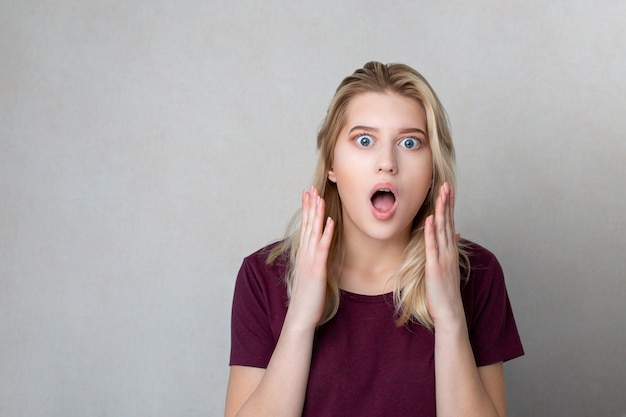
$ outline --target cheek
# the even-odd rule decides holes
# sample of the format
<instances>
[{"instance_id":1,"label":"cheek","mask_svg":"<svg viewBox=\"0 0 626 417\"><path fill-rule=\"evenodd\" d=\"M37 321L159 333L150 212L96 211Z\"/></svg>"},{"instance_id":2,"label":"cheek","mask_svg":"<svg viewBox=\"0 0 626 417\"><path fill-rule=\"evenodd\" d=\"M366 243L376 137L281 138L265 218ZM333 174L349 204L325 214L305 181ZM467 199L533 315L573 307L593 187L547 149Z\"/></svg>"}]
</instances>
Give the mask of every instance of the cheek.
<instances>
[{"instance_id":1,"label":"cheek","mask_svg":"<svg viewBox=\"0 0 626 417\"><path fill-rule=\"evenodd\" d=\"M414 198L416 201L421 203L428 193L432 183L432 168L430 162L424 161L424 163L419 166L415 166L411 173L411 178L410 183L414 193Z\"/></svg>"},{"instance_id":2,"label":"cheek","mask_svg":"<svg viewBox=\"0 0 626 417\"><path fill-rule=\"evenodd\" d=\"M407 164L405 164L405 170L408 170L410 173L410 177L414 179L415 182L421 183L424 181L430 182L432 178L433 169L432 164L432 157L424 157L416 160L407 161Z\"/></svg>"},{"instance_id":3,"label":"cheek","mask_svg":"<svg viewBox=\"0 0 626 417\"><path fill-rule=\"evenodd\" d=\"M338 184L341 183L346 183L353 182L360 177L356 172L362 172L364 164L364 158L359 158L358 155L353 155L348 152L343 152L339 149L335 152L331 170L329 172L329 178L334 182Z\"/></svg>"}]
</instances>

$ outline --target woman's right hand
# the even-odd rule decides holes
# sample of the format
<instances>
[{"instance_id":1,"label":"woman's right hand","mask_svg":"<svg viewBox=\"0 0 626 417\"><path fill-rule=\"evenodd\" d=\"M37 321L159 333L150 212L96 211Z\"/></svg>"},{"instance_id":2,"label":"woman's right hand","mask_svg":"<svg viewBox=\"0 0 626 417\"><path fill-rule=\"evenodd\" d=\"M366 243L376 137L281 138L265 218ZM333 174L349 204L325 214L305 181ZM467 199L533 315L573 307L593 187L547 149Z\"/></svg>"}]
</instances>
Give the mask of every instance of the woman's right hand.
<instances>
[{"instance_id":1,"label":"woman's right hand","mask_svg":"<svg viewBox=\"0 0 626 417\"><path fill-rule=\"evenodd\" d=\"M325 202L314 186L302 193L302 218L298 251L296 256L295 271L288 313L288 318L292 324L309 328L317 326L323 313L326 292L327 276L327 259L334 229L334 221L329 217L325 220Z\"/></svg>"},{"instance_id":2,"label":"woman's right hand","mask_svg":"<svg viewBox=\"0 0 626 417\"><path fill-rule=\"evenodd\" d=\"M315 328L321 319L324 307L327 279L327 260L335 223L329 218L325 221L325 203L315 188L311 188L302 194L302 222L290 301L286 317L279 339L266 369L247 366L231 366L226 405L226 416L274 416L279 415L300 416L302 413L310 367Z\"/></svg>"}]
</instances>

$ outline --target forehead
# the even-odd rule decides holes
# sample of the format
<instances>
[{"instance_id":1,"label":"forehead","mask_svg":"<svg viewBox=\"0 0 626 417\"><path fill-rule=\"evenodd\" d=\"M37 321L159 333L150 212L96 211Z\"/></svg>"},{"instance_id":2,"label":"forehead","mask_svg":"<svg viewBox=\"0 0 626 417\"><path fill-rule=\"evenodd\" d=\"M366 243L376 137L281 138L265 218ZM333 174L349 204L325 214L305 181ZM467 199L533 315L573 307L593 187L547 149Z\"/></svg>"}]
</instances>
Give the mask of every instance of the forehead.
<instances>
[{"instance_id":1,"label":"forehead","mask_svg":"<svg viewBox=\"0 0 626 417\"><path fill-rule=\"evenodd\" d=\"M426 117L425 112L420 102L415 99L403 96L397 93L391 92L375 93L377 92L369 92L360 94L352 98L346 109L345 123L342 130L360 125L378 128L394 128L398 129L415 128L419 128L426 131Z\"/></svg>"}]
</instances>

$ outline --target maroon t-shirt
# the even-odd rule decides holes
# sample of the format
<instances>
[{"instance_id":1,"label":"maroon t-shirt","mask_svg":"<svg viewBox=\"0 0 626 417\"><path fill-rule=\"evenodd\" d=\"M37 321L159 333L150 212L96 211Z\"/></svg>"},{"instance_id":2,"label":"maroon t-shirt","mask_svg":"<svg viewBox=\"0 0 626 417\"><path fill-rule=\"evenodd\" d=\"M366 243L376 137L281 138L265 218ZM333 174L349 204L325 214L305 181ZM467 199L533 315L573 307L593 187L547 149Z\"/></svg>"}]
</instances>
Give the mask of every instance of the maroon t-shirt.
<instances>
[{"instance_id":1,"label":"maroon t-shirt","mask_svg":"<svg viewBox=\"0 0 626 417\"><path fill-rule=\"evenodd\" d=\"M335 317L316 331L303 416L328 417L349 416L435 416L434 334L417 323L398 328L395 323L392 294L369 296L342 291L339 310ZM279 337L287 309L286 287L284 283L285 259L280 259L272 265L265 265L269 246L244 259L236 283L232 311L230 364L266 368ZM471 244L471 273L468 281L462 283L462 295L471 343L477 367L511 359L524 354L506 290L502 270L494 255L478 245Z\"/></svg>"}]
</instances>

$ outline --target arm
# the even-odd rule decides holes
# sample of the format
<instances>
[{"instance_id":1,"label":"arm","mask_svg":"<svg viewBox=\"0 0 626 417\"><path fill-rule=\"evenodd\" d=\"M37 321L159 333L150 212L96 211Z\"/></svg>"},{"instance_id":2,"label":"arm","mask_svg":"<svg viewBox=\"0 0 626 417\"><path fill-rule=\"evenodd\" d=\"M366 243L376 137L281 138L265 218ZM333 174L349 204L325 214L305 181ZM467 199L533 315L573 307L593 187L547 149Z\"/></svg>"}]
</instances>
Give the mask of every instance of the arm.
<instances>
[{"instance_id":1,"label":"arm","mask_svg":"<svg viewBox=\"0 0 626 417\"><path fill-rule=\"evenodd\" d=\"M437 415L441 417L458 416L504 417L506 413L506 403L502 362L480 368L476 367L469 338L459 286L460 281L457 244L458 238L454 229L454 193L447 184L443 184L436 204L435 215L427 218L425 225L426 263L426 292L428 308L435 324L435 368Z\"/></svg>"},{"instance_id":2,"label":"arm","mask_svg":"<svg viewBox=\"0 0 626 417\"><path fill-rule=\"evenodd\" d=\"M281 334L277 346L266 369L238 366L231 367L227 393L226 410L226 416L298 416L302 413L310 363L314 329L299 332L290 330L286 321Z\"/></svg>"},{"instance_id":3,"label":"arm","mask_svg":"<svg viewBox=\"0 0 626 417\"><path fill-rule=\"evenodd\" d=\"M435 344L435 367L437 415L446 416L489 416L506 417L506 402L502 362L477 368L473 356L466 328L457 329L453 328L448 330L436 329Z\"/></svg>"},{"instance_id":4,"label":"arm","mask_svg":"<svg viewBox=\"0 0 626 417\"><path fill-rule=\"evenodd\" d=\"M302 206L302 224L300 234L300 243L296 259L295 274L290 303L279 339L266 370L257 368L237 366L231 368L226 400L226 416L300 416L303 408L311 359L313 340L316 326L322 316L326 286L326 262L332 236L334 223L329 218L324 227L324 218L325 206L317 191L312 189L303 193Z\"/></svg>"}]
</instances>

